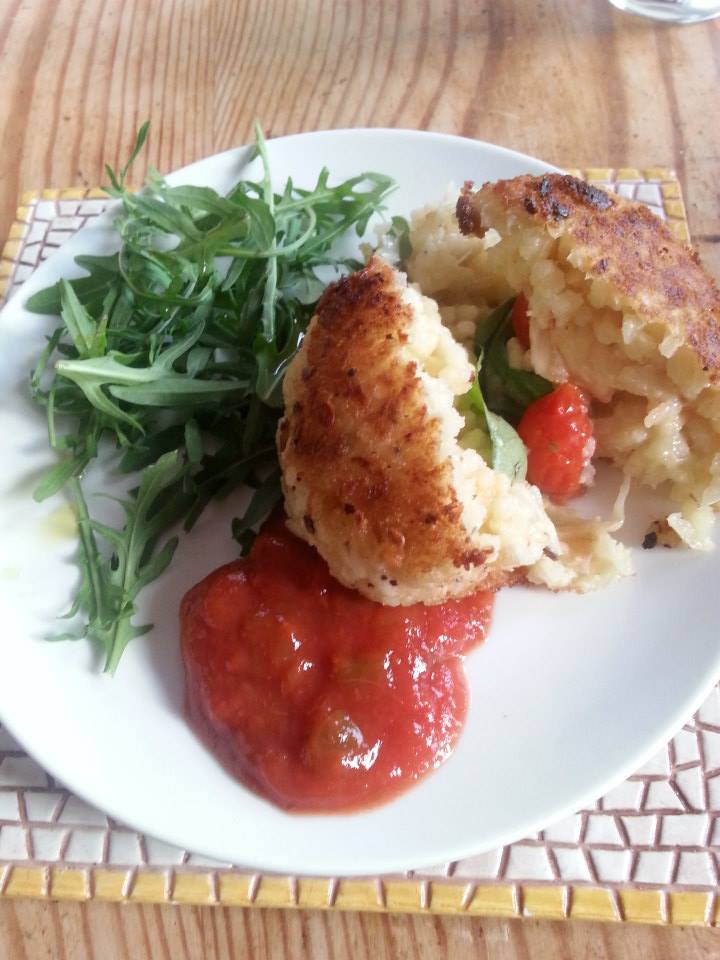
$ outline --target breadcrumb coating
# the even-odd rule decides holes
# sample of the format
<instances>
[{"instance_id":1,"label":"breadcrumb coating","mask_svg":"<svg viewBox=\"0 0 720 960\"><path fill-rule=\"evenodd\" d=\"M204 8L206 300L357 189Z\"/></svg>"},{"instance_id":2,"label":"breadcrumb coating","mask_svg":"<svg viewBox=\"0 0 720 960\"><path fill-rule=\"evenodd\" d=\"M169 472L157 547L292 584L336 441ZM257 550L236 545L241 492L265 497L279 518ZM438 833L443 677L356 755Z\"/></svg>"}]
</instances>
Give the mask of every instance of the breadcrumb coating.
<instances>
[{"instance_id":1,"label":"breadcrumb coating","mask_svg":"<svg viewBox=\"0 0 720 960\"><path fill-rule=\"evenodd\" d=\"M523 569L541 558L545 549L559 550L554 528L534 487L492 471L475 451L462 449L456 439L464 421L454 408L454 398L469 389L474 371L464 351L441 322L436 305L406 284L404 277L376 257L365 268L329 287L320 301L301 348L289 368L284 383L285 414L277 432L288 525L292 531L316 547L338 580L385 604L436 603L483 588L495 588L524 576Z\"/></svg>"}]
</instances>

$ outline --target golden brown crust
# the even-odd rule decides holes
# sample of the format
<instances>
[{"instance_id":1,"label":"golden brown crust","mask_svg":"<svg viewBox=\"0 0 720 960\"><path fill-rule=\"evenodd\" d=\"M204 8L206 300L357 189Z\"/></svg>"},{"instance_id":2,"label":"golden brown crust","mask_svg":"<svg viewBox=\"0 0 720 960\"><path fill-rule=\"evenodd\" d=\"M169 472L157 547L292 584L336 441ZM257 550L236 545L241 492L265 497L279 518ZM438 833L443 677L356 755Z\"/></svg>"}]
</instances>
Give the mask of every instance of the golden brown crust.
<instances>
[{"instance_id":1,"label":"golden brown crust","mask_svg":"<svg viewBox=\"0 0 720 960\"><path fill-rule=\"evenodd\" d=\"M388 581L414 579L451 563L456 569L483 566L486 557L473 548L461 520L462 509L453 487L450 463L439 458L440 423L428 414L423 385L401 348L412 318L395 285L393 269L375 259L367 267L329 287L321 299L302 348L287 374L284 386L286 413L278 432L278 443L283 469L287 510L291 517L304 502L301 532L308 541L315 544L334 570L330 551L342 549L376 563L377 576ZM500 585L496 573L484 586Z\"/></svg>"},{"instance_id":2,"label":"golden brown crust","mask_svg":"<svg viewBox=\"0 0 720 960\"><path fill-rule=\"evenodd\" d=\"M489 201L532 222L544 222L553 236L568 235L579 252L590 275L603 278L623 297L631 302L633 310L644 319L663 324L692 347L712 381L717 380L720 372L720 292L703 268L696 253L677 240L668 227L644 205L609 194L569 175L548 174L544 176L526 176L486 184L474 194L466 182L458 202L458 221L462 232L481 235L493 223L482 223L482 207Z\"/></svg>"},{"instance_id":3,"label":"golden brown crust","mask_svg":"<svg viewBox=\"0 0 720 960\"><path fill-rule=\"evenodd\" d=\"M461 233L468 235L484 236L485 230L481 222L480 211L476 203L473 202L474 195L472 190L473 186L472 181L465 181L456 205L456 216Z\"/></svg>"}]
</instances>

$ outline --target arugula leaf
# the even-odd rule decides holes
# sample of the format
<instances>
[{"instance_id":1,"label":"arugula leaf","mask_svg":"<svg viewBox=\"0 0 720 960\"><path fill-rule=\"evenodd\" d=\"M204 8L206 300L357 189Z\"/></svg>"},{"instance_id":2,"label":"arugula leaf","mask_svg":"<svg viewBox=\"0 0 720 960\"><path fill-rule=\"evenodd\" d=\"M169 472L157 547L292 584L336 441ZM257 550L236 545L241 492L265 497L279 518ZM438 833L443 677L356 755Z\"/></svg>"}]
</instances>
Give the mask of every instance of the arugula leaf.
<instances>
[{"instance_id":1,"label":"arugula leaf","mask_svg":"<svg viewBox=\"0 0 720 960\"><path fill-rule=\"evenodd\" d=\"M126 514L126 523L120 531L91 518L80 482L74 478L70 486L76 509L80 539L79 565L82 573L82 582L69 617L82 612L88 620L79 636L90 636L100 642L106 654L105 671L114 673L127 643L133 638L147 632L151 625L137 626L132 623L137 595L150 582L159 576L169 565L178 542L178 537L169 538L160 549L156 549L158 541L165 529L181 516L186 504L177 491L178 483L187 469L177 450L166 454L145 471L135 497L120 502ZM102 552L98 546L98 536L112 548L109 555ZM165 496L172 491L174 496Z\"/></svg>"},{"instance_id":2,"label":"arugula leaf","mask_svg":"<svg viewBox=\"0 0 720 960\"><path fill-rule=\"evenodd\" d=\"M81 454L65 457L44 474L43 478L33 491L33 499L37 502L41 502L61 490L71 478L76 477L84 470L89 458Z\"/></svg>"},{"instance_id":3,"label":"arugula leaf","mask_svg":"<svg viewBox=\"0 0 720 960\"><path fill-rule=\"evenodd\" d=\"M192 380L180 375L169 375L148 383L109 386L109 391L113 397L135 405L168 408L206 406L210 403L222 403L232 394L247 394L247 386L240 381Z\"/></svg>"},{"instance_id":4,"label":"arugula leaf","mask_svg":"<svg viewBox=\"0 0 720 960\"><path fill-rule=\"evenodd\" d=\"M255 490L242 517L235 517L232 522L232 536L241 545L241 553L244 557L248 553L256 535L253 528L264 520L280 500L282 496L279 470L274 470Z\"/></svg>"},{"instance_id":5,"label":"arugula leaf","mask_svg":"<svg viewBox=\"0 0 720 960\"><path fill-rule=\"evenodd\" d=\"M490 410L514 424L518 423L529 404L553 390L553 384L535 373L510 367L507 357L507 342L512 335L511 315L514 299L510 299L498 307L477 326L475 340L475 349L478 356L484 355L480 384L485 401Z\"/></svg>"},{"instance_id":6,"label":"arugula leaf","mask_svg":"<svg viewBox=\"0 0 720 960\"><path fill-rule=\"evenodd\" d=\"M104 353L106 344L105 329L108 322L102 317L99 323L94 322L90 315L80 302L74 290L66 280L60 280L61 314L68 332L79 355L84 358L99 357Z\"/></svg>"},{"instance_id":7,"label":"arugula leaf","mask_svg":"<svg viewBox=\"0 0 720 960\"><path fill-rule=\"evenodd\" d=\"M189 462L194 464L202 462L204 453L202 434L196 419L189 419L184 426L184 440Z\"/></svg>"},{"instance_id":8,"label":"arugula leaf","mask_svg":"<svg viewBox=\"0 0 720 960\"><path fill-rule=\"evenodd\" d=\"M111 287L120 277L117 253L106 257L86 255L78 255L75 259L77 265L87 270L89 275L71 281L71 285L79 301L93 315L101 306ZM61 290L63 281L59 281L52 286L34 294L25 302L25 308L33 313L56 315L61 312Z\"/></svg>"},{"instance_id":9,"label":"arugula leaf","mask_svg":"<svg viewBox=\"0 0 720 960\"><path fill-rule=\"evenodd\" d=\"M524 480L527 472L527 451L523 442L513 427L504 419L490 410L484 399L480 384L483 359L482 352L476 367L476 375L470 390L465 396L469 408L479 416L484 423L490 443L490 452L489 459L483 450L478 450L488 461L490 466L496 471L504 473L514 479Z\"/></svg>"},{"instance_id":10,"label":"arugula leaf","mask_svg":"<svg viewBox=\"0 0 720 960\"><path fill-rule=\"evenodd\" d=\"M117 174L108 167L109 195L116 198L117 253L106 257L82 255L75 258L84 275L35 293L25 305L35 312L59 315L60 323L48 338L29 379L33 399L46 410L49 444L60 457L33 493L40 500L66 488L79 518L81 580L71 612L84 619L81 634L99 642L106 652L106 669L113 672L129 639L150 629L133 625L134 604L139 591L166 568L176 546L175 536L158 548L162 536L176 522L188 531L207 504L246 483L257 488L244 518L234 520L234 531L247 543L250 530L280 497L274 438L282 408L282 383L287 366L298 349L324 286L319 269L355 269L354 261L335 256L334 243L352 229L360 235L396 184L380 173L364 172L331 186L329 172L322 169L314 186L304 190L289 179L279 193L274 190L263 132L256 126L256 152L263 168L260 181L243 178L224 196L207 187L171 186L152 170L142 191L134 195L126 187L126 178L147 137L149 124L142 124L129 160ZM91 517L82 475L101 450L127 475L134 491L123 502L127 522L117 530Z\"/></svg>"},{"instance_id":11,"label":"arugula leaf","mask_svg":"<svg viewBox=\"0 0 720 960\"><path fill-rule=\"evenodd\" d=\"M134 145L128 160L121 170L119 181L112 169L106 163L105 170L108 175L112 185L113 191L120 193L124 188L126 176L132 164L140 152L147 138L150 126L149 121L145 121L138 131Z\"/></svg>"}]
</instances>

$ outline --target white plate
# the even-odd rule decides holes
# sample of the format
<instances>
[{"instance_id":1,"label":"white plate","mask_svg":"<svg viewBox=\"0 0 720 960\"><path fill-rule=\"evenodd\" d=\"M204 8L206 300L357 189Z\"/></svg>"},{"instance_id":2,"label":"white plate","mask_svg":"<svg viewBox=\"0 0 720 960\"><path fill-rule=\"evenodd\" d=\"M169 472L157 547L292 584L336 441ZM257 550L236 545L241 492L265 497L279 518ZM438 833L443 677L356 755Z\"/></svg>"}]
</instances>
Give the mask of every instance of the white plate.
<instances>
[{"instance_id":1,"label":"white plate","mask_svg":"<svg viewBox=\"0 0 720 960\"><path fill-rule=\"evenodd\" d=\"M211 509L181 547L169 572L142 597L141 617L156 622L154 633L131 644L114 679L98 675L96 659L86 643L47 644L42 637L57 628L54 617L66 607L76 579L72 540L58 538L51 515L60 501L36 506L29 497L33 474L49 462L43 417L27 400L27 375L49 323L22 310L28 295L61 277L79 273L71 258L79 252L109 252L113 238L106 221L84 230L39 269L3 313L0 322L0 438L3 468L0 483L0 608L4 613L0 644L0 713L3 722L35 758L67 787L136 829L219 859L264 869L306 874L358 874L391 871L457 859L522 837L577 809L632 772L674 732L709 692L720 669L720 648L715 611L719 556L637 550L637 576L587 598L515 588L500 595L490 641L467 659L473 698L466 729L452 759L408 794L377 810L346 816L290 816L262 800L231 779L192 734L183 717L177 612L184 590L235 554L226 523L237 505ZM325 164L336 179L370 168L395 176L401 185L391 202L392 213L405 213L441 196L449 181L493 179L552 169L539 161L486 144L442 135L400 131L360 130L310 134L278 139L268 145L277 183L291 174L297 184L309 184ZM238 149L201 161L173 175L171 181L230 187L247 153ZM637 544L649 508L641 502L631 534Z\"/></svg>"}]
</instances>

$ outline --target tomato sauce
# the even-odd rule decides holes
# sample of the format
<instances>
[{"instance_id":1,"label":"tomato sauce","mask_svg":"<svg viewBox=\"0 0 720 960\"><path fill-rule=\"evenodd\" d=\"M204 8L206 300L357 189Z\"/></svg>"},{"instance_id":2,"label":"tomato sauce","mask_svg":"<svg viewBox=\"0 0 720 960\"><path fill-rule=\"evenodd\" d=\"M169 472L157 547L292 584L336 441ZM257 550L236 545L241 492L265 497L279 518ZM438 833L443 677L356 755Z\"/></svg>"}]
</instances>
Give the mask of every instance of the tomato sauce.
<instances>
[{"instance_id":1,"label":"tomato sauce","mask_svg":"<svg viewBox=\"0 0 720 960\"><path fill-rule=\"evenodd\" d=\"M461 655L486 637L494 596L488 592L436 606L385 607L335 582L318 553L287 531L281 518L273 518L256 539L248 557L217 569L187 593L181 607L183 653L186 673L188 715L193 726L230 772L268 799L289 810L321 813L374 806L404 791L450 756L462 728L469 700Z\"/></svg>"}]
</instances>

